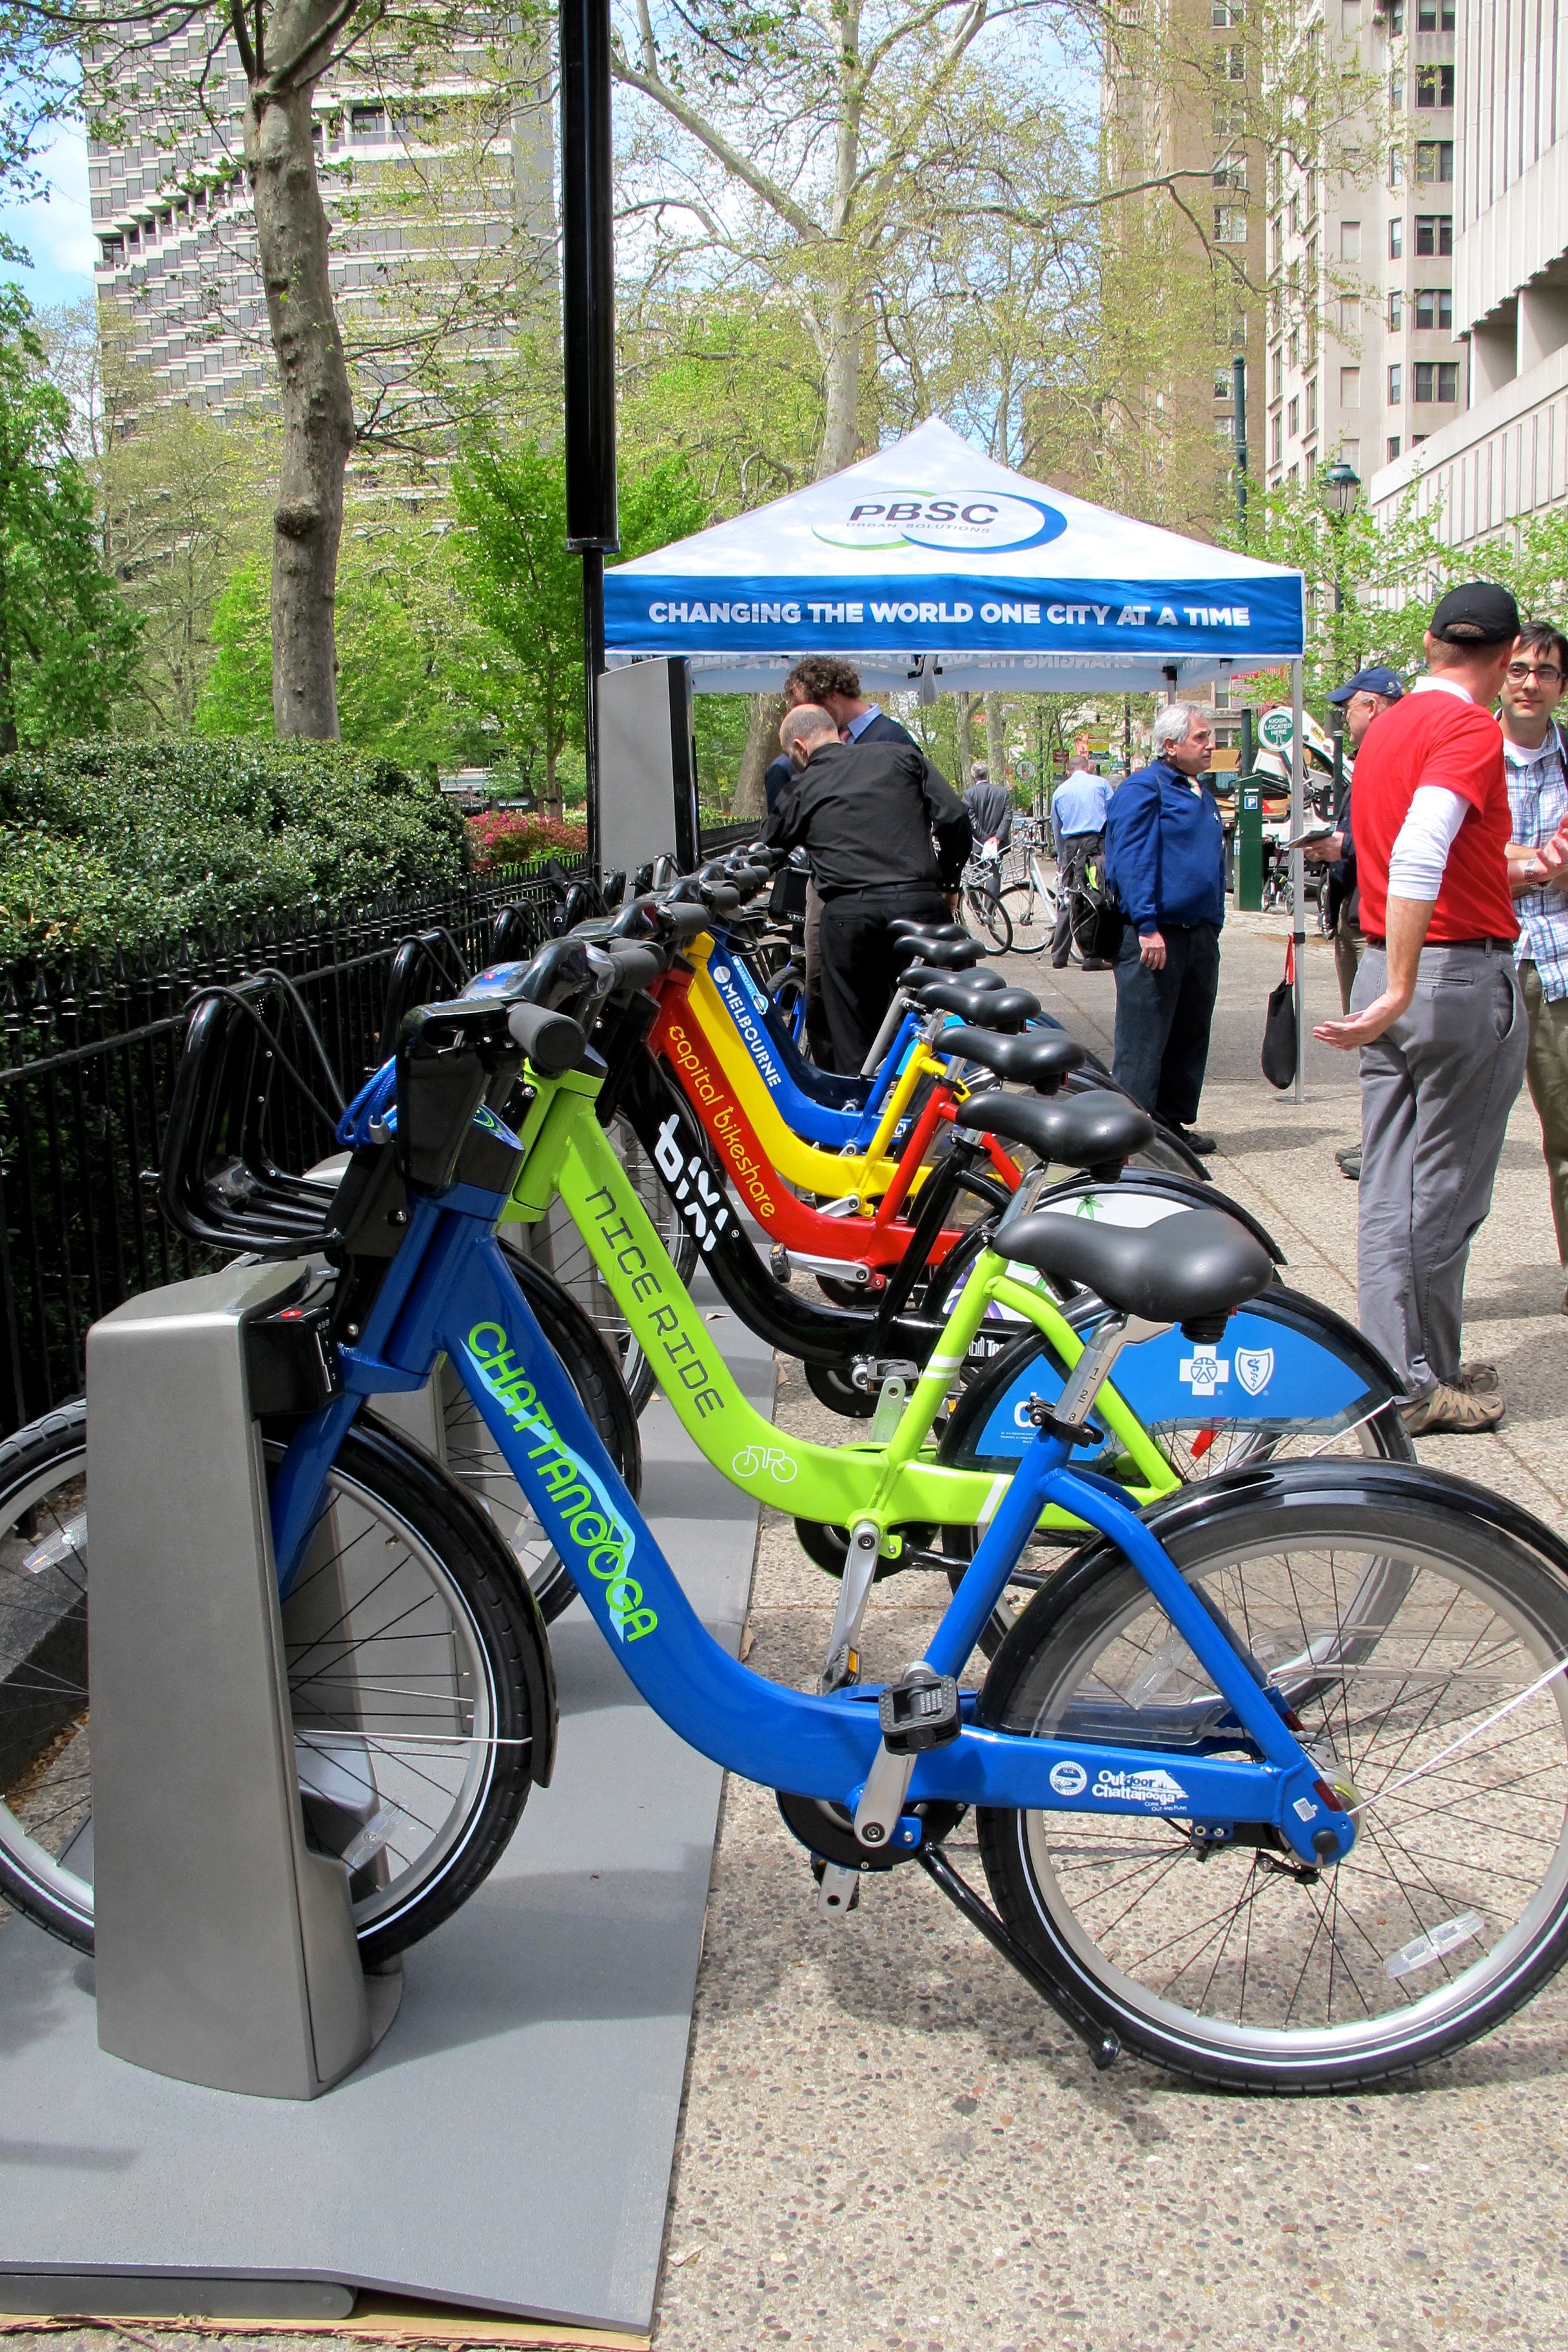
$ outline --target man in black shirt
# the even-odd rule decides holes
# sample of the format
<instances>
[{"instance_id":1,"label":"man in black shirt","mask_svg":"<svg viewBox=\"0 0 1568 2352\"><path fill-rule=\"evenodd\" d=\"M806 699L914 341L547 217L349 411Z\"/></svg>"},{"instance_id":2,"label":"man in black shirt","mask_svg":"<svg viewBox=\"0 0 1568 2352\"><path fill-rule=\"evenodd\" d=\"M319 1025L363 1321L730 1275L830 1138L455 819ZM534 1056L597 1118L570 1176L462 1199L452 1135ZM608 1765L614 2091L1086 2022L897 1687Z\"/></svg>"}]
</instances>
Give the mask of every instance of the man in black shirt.
<instances>
[{"instance_id":1,"label":"man in black shirt","mask_svg":"<svg viewBox=\"0 0 1568 2352\"><path fill-rule=\"evenodd\" d=\"M795 785L769 818L763 838L776 848L805 847L824 905L821 931L823 992L837 1068L847 1074L860 1070L892 996L898 974L889 925L900 917L943 922L973 842L971 821L952 789L913 744L887 740L844 744L828 710L805 704L786 714L780 735L797 772Z\"/></svg>"}]
</instances>

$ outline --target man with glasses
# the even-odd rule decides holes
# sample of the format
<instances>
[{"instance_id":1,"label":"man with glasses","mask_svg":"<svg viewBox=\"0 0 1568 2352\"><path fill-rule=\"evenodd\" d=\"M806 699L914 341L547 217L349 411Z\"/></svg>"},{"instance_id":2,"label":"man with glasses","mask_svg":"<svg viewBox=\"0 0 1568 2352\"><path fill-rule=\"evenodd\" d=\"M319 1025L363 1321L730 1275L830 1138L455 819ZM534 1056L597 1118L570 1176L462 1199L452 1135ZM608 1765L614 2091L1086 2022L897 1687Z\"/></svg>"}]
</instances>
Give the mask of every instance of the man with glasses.
<instances>
[{"instance_id":1,"label":"man with glasses","mask_svg":"<svg viewBox=\"0 0 1568 2352\"><path fill-rule=\"evenodd\" d=\"M1568 753L1556 715L1568 669L1568 638L1547 624L1531 623L1522 627L1500 691L1500 721L1503 740L1512 835L1508 849L1510 880L1521 929L1515 957L1529 1022L1528 1084L1542 1126L1560 1262L1568 1267L1568 849L1563 836L1568 822Z\"/></svg>"}]
</instances>

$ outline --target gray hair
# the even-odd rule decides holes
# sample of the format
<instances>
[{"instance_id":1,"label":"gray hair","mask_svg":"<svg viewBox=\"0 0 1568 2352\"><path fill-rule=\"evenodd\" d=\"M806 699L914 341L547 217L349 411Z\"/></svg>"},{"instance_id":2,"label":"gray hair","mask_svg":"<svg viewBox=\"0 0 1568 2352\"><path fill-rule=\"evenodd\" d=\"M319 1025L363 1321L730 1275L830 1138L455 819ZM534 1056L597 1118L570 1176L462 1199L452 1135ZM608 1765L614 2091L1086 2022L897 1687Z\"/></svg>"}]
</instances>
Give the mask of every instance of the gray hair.
<instances>
[{"instance_id":1,"label":"gray hair","mask_svg":"<svg viewBox=\"0 0 1568 2352\"><path fill-rule=\"evenodd\" d=\"M1170 744L1185 741L1191 732L1194 720L1207 720L1211 715L1206 707L1174 700L1158 711L1152 721L1152 738L1153 756L1159 757Z\"/></svg>"}]
</instances>

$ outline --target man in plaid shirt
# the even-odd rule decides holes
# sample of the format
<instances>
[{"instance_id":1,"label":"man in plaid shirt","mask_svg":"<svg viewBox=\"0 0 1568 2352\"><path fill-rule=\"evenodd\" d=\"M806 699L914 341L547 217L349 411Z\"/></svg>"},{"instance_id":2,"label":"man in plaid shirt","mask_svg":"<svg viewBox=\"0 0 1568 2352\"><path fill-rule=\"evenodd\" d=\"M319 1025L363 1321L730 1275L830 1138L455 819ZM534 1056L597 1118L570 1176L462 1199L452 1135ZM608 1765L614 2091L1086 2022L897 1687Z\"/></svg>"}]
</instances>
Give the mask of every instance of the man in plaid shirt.
<instances>
[{"instance_id":1,"label":"man in plaid shirt","mask_svg":"<svg viewBox=\"0 0 1568 2352\"><path fill-rule=\"evenodd\" d=\"M1568 820L1568 749L1556 713L1568 671L1568 637L1546 625L1532 622L1522 628L1501 688L1500 711L1512 835L1508 851L1510 887L1521 928L1515 954L1531 1033L1526 1077L1541 1121L1560 1260L1568 1268L1568 858L1559 836Z\"/></svg>"}]
</instances>

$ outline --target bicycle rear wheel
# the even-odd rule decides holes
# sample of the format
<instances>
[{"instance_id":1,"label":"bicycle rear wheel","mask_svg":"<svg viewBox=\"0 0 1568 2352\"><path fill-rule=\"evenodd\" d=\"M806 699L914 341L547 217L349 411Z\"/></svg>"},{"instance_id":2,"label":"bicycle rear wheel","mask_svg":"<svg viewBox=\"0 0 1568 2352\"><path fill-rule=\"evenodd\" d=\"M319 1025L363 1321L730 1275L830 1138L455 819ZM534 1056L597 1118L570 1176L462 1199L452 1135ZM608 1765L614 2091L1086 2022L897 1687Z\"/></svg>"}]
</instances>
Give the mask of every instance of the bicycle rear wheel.
<instances>
[{"instance_id":1,"label":"bicycle rear wheel","mask_svg":"<svg viewBox=\"0 0 1568 2352\"><path fill-rule=\"evenodd\" d=\"M961 920L973 936L998 952L1007 952L1012 945L1012 926L1005 908L999 898L994 898L985 890L968 885L962 892L960 901Z\"/></svg>"},{"instance_id":2,"label":"bicycle rear wheel","mask_svg":"<svg viewBox=\"0 0 1568 2352\"><path fill-rule=\"evenodd\" d=\"M539 1620L509 1557L473 1505L431 1463L373 1424L349 1433L331 1474L327 1503L301 1572L282 1611L298 1780L310 1844L345 1860L359 1948L367 1963L387 1958L428 1933L473 1893L504 1849L529 1793L542 1685L531 1693L526 1662L543 1654ZM78 1949L93 1948L91 1750L87 1670L89 1586L86 1496L86 1406L79 1402L48 1415L0 1447L0 1897ZM283 1448L268 1442L267 1462L275 1467Z\"/></svg>"},{"instance_id":3,"label":"bicycle rear wheel","mask_svg":"<svg viewBox=\"0 0 1568 2352\"><path fill-rule=\"evenodd\" d=\"M1351 2088L1409 2071L1477 2037L1531 1997L1568 1957L1568 1586L1481 1496L1411 1468L1340 1481L1306 1467L1166 1508L1154 1520L1168 1551L1303 1726L1303 1744L1356 1790L1358 1841L1344 1863L1327 1872L1300 1868L1273 1831L1254 1829L1206 1853L1186 1822L1166 1817L980 1810L979 1842L994 1896L1009 1927L1128 2045L1167 2067L1226 2087L1294 2092ZM1109 1740L1146 1749L1153 1769L1180 1784L1183 1754L1249 1751L1199 1665L1126 1559L1101 1543L1037 1596L997 1656L980 1699L980 1720L1026 1736Z\"/></svg>"},{"instance_id":4,"label":"bicycle rear wheel","mask_svg":"<svg viewBox=\"0 0 1568 2352\"><path fill-rule=\"evenodd\" d=\"M1054 935L1058 909L1054 897L1037 888L1031 881L1010 887L1003 893L1003 908L1010 924L1013 950L1026 954L1039 954L1049 945Z\"/></svg>"}]
</instances>

